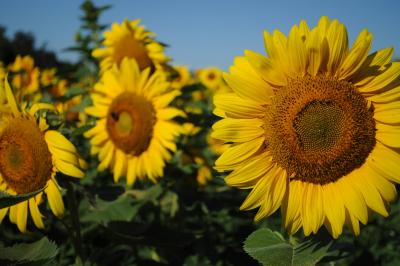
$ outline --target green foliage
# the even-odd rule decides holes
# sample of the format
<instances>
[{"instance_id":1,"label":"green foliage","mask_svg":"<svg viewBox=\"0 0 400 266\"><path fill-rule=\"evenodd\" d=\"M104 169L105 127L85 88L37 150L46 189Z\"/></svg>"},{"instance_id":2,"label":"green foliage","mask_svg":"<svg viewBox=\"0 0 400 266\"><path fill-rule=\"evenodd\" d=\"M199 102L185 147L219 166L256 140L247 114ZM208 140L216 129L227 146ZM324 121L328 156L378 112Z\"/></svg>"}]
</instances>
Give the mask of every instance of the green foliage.
<instances>
[{"instance_id":1,"label":"green foliage","mask_svg":"<svg viewBox=\"0 0 400 266\"><path fill-rule=\"evenodd\" d=\"M264 265L280 265L284 266L288 265L299 266L309 266L314 265L320 261L324 257L328 255L328 250L331 244L329 241L317 241L310 239L298 244L291 243L285 240L282 235L267 228L261 228L251 234L244 243L244 250L255 259Z\"/></svg>"},{"instance_id":2,"label":"green foliage","mask_svg":"<svg viewBox=\"0 0 400 266\"><path fill-rule=\"evenodd\" d=\"M20 265L53 265L54 260L58 253L58 249L56 245L45 237L35 242L27 244L27 243L18 244L8 247L0 246L0 262L5 264Z\"/></svg>"},{"instance_id":3,"label":"green foliage","mask_svg":"<svg viewBox=\"0 0 400 266\"><path fill-rule=\"evenodd\" d=\"M76 45L65 50L70 51L79 52L81 56L81 61L93 63L94 65L95 61L91 54L92 50L100 46L101 40L101 33L107 26L99 24L99 19L102 13L111 7L111 5L96 6L91 0L86 0L81 4L80 8L83 12L83 16L80 17L81 23L80 30L76 33L75 37Z\"/></svg>"}]
</instances>

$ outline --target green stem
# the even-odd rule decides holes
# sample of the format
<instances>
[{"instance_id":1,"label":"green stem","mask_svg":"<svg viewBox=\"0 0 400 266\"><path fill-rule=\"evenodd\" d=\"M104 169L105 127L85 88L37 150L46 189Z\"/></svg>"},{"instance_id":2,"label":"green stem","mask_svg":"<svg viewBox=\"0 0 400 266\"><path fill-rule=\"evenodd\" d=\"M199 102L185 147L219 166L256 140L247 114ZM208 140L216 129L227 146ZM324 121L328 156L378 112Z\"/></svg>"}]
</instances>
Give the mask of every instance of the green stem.
<instances>
[{"instance_id":1,"label":"green stem","mask_svg":"<svg viewBox=\"0 0 400 266\"><path fill-rule=\"evenodd\" d=\"M69 205L72 223L75 232L76 233L71 235L73 235L73 239L76 257L76 262L79 264L83 265L84 259L83 255L82 242L80 223L78 211L78 206L77 201L75 196L75 192L72 184L67 179L66 183L67 193L68 206Z\"/></svg>"}]
</instances>

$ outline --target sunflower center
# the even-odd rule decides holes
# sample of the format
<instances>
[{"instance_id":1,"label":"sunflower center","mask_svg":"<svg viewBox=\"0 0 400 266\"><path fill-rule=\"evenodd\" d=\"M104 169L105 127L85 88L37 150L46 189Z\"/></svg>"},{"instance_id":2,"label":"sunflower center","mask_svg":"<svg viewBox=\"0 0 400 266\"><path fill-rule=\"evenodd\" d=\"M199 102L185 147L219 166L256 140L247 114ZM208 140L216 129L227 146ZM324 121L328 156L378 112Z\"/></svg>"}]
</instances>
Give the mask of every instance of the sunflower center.
<instances>
[{"instance_id":1,"label":"sunflower center","mask_svg":"<svg viewBox=\"0 0 400 266\"><path fill-rule=\"evenodd\" d=\"M342 134L344 122L344 113L340 106L334 102L324 101L313 101L308 104L298 113L293 122L293 127L296 133L300 146L306 151L328 151L336 145Z\"/></svg>"},{"instance_id":2,"label":"sunflower center","mask_svg":"<svg viewBox=\"0 0 400 266\"><path fill-rule=\"evenodd\" d=\"M214 80L216 77L215 73L212 73L212 72L208 74L208 79L210 80Z\"/></svg>"},{"instance_id":3,"label":"sunflower center","mask_svg":"<svg viewBox=\"0 0 400 266\"><path fill-rule=\"evenodd\" d=\"M307 182L321 184L333 182L346 175L363 164L375 145L375 123L373 117L373 109L364 98L350 83L323 76L307 77L289 80L287 86L276 91L273 104L268 109L265 125L266 143L274 158L279 165L288 171L293 178Z\"/></svg>"},{"instance_id":4,"label":"sunflower center","mask_svg":"<svg viewBox=\"0 0 400 266\"><path fill-rule=\"evenodd\" d=\"M7 124L2 130L0 138L0 171L2 178L7 184L11 188L18 194L23 194L35 191L45 186L47 181L51 178L52 170L52 158L42 133L34 121L22 118L16 118L6 122Z\"/></svg>"},{"instance_id":5,"label":"sunflower center","mask_svg":"<svg viewBox=\"0 0 400 266\"><path fill-rule=\"evenodd\" d=\"M116 146L127 154L138 155L148 149L153 132L153 128L155 121L155 113L154 108L148 100L141 96L128 92L124 92L115 98L111 104L108 112L107 121L107 130L111 139Z\"/></svg>"},{"instance_id":6,"label":"sunflower center","mask_svg":"<svg viewBox=\"0 0 400 266\"><path fill-rule=\"evenodd\" d=\"M142 70L150 66L152 66L152 62L148 54L148 52L144 44L135 38L134 33L130 34L132 35L127 35L116 43L115 48L115 58L116 62L120 63L124 57L134 58L137 62L141 70Z\"/></svg>"}]
</instances>

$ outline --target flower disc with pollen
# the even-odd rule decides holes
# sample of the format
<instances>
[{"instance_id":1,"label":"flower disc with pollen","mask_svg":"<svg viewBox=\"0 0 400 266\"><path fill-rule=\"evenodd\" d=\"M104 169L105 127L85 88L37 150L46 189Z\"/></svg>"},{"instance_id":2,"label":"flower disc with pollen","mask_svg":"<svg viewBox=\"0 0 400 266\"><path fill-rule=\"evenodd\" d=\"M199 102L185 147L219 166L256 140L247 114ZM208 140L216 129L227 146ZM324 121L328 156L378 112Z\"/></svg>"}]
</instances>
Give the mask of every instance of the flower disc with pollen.
<instances>
[{"instance_id":1,"label":"flower disc with pollen","mask_svg":"<svg viewBox=\"0 0 400 266\"><path fill-rule=\"evenodd\" d=\"M111 104L108 113L106 127L110 137L116 146L128 154L139 155L148 148L153 132L153 128L155 121L155 112L151 103L143 97L129 92L125 92L116 97Z\"/></svg>"},{"instance_id":2,"label":"flower disc with pollen","mask_svg":"<svg viewBox=\"0 0 400 266\"><path fill-rule=\"evenodd\" d=\"M0 137L0 170L2 177L13 190L19 194L23 194L35 191L44 187L51 177L52 171L52 158L42 133L34 121L23 118L19 118L8 121L7 125L2 129Z\"/></svg>"},{"instance_id":3,"label":"flower disc with pollen","mask_svg":"<svg viewBox=\"0 0 400 266\"><path fill-rule=\"evenodd\" d=\"M364 29L349 48L346 27L337 20L330 21L327 17L322 17L315 28L309 28L305 21L293 26L287 36L277 30L272 33L264 32L266 55L246 50L244 56L236 58L228 73L223 76L228 85L232 88L232 92L216 95L214 101L216 108L213 112L223 118L213 125L213 136L231 145L215 162L216 170L229 172L225 179L228 185L252 190L241 206L242 210L258 209L255 219L260 220L281 208L283 223L290 235L302 228L305 235L316 233L323 224L335 239L340 235L345 223L357 236L360 232L360 223L366 224L371 213L375 212L383 216L389 216L388 204L396 199L396 189L394 183L400 183L400 130L399 101L400 97L400 62L391 62L393 48L387 48L368 54L372 43L372 34Z\"/></svg>"},{"instance_id":4,"label":"flower disc with pollen","mask_svg":"<svg viewBox=\"0 0 400 266\"><path fill-rule=\"evenodd\" d=\"M373 117L373 109L349 82L318 76L314 78L306 77L289 81L287 86L277 91L273 104L268 108L265 127L266 141L277 164L286 169L289 175L295 179L318 184L323 184L335 181L349 173L363 164L375 145L375 123Z\"/></svg>"}]
</instances>

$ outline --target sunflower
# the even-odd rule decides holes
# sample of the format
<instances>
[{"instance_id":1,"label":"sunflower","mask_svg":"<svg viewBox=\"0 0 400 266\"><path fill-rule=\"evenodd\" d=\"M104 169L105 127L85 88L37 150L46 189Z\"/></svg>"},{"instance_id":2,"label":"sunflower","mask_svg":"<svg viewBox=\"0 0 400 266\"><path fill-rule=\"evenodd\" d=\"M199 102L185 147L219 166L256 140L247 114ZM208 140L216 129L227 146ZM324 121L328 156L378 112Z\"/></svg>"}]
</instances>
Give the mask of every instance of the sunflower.
<instances>
[{"instance_id":1,"label":"sunflower","mask_svg":"<svg viewBox=\"0 0 400 266\"><path fill-rule=\"evenodd\" d=\"M140 71L139 66L134 59L125 58L119 66L115 65L112 69L105 72L99 82L95 85L91 97L94 105L86 108L86 113L98 118L96 126L86 132L85 137L89 138L92 145L92 154L98 154L99 161L98 170L102 171L110 167L114 174L114 181L117 182L121 176L126 176L128 185L132 185L138 177L143 179L146 175L151 181L156 182L158 177L162 177L165 161L171 160L171 151L176 152L176 145L174 140L182 131L181 126L170 120L177 116L186 116L181 110L167 106L180 93L176 90L169 90L169 83L165 82L162 73L156 72L150 75L150 68Z\"/></svg>"},{"instance_id":2,"label":"sunflower","mask_svg":"<svg viewBox=\"0 0 400 266\"><path fill-rule=\"evenodd\" d=\"M171 86L174 89L178 89L178 90L185 86L190 84L192 80L191 74L189 69L188 67L183 65L178 65L180 66L174 66L173 68L176 73L176 77L172 79Z\"/></svg>"},{"instance_id":3,"label":"sunflower","mask_svg":"<svg viewBox=\"0 0 400 266\"><path fill-rule=\"evenodd\" d=\"M205 161L203 158L199 157L195 156L197 157L194 157L194 161L198 167L197 172L196 179L199 186L205 186L208 182L212 180L212 174L210 169L205 162Z\"/></svg>"},{"instance_id":4,"label":"sunflower","mask_svg":"<svg viewBox=\"0 0 400 266\"><path fill-rule=\"evenodd\" d=\"M29 94L36 92L39 88L39 68L35 67L34 63L34 59L30 56L23 56L18 55L13 63L8 66L9 70L15 73L15 74L12 80L12 86L20 90L21 88L24 95Z\"/></svg>"},{"instance_id":5,"label":"sunflower","mask_svg":"<svg viewBox=\"0 0 400 266\"><path fill-rule=\"evenodd\" d=\"M224 152L215 163L217 171L232 171L224 178L228 185L252 190L242 205L241 210L258 209L255 220L268 216L280 207L284 225L291 235L302 227L305 235L317 232L323 224L335 239L340 235L346 223L356 236L360 231L360 222L366 225L370 210L384 216L388 216L388 204L396 198L395 184L400 182L400 157L398 153L400 146L400 86L400 63L391 61L393 49L388 48L369 54L373 35L365 29L361 32L350 49L348 45L348 38L345 26L336 20L331 21L323 16L315 28L309 29L305 21L293 26L287 37L279 31L264 34L267 56L245 50L245 56L236 58L229 72L223 76L234 92L215 96L216 109L226 117L213 125L213 136L233 145Z\"/></svg>"},{"instance_id":6,"label":"sunflower","mask_svg":"<svg viewBox=\"0 0 400 266\"><path fill-rule=\"evenodd\" d=\"M41 85L45 87L48 86L55 84L57 82L57 78L56 74L57 70L56 68L51 68L47 69L44 69L41 73L40 77L40 81Z\"/></svg>"},{"instance_id":7,"label":"sunflower","mask_svg":"<svg viewBox=\"0 0 400 266\"><path fill-rule=\"evenodd\" d=\"M201 83L209 89L215 91L216 91L223 80L222 79L222 71L216 67L207 67L209 68L200 69L196 72L197 77Z\"/></svg>"},{"instance_id":8,"label":"sunflower","mask_svg":"<svg viewBox=\"0 0 400 266\"><path fill-rule=\"evenodd\" d=\"M154 67L160 70L169 59L164 53L164 46L155 40L154 39L155 34L146 30L144 26L140 25L140 19L131 21L125 20L121 24L113 23L111 31L108 31L104 33L105 40L103 42L104 48L98 48L93 51L92 56L101 59L100 67L102 73L108 69L112 68L112 67L115 62L118 66L126 56L128 58L133 58L137 61L138 67L142 70L148 67Z\"/></svg>"},{"instance_id":9,"label":"sunflower","mask_svg":"<svg viewBox=\"0 0 400 266\"><path fill-rule=\"evenodd\" d=\"M2 114L0 129L0 190L13 195L24 194L42 189L44 191L27 200L7 208L0 209L0 223L9 211L10 221L15 224L22 233L26 231L28 211L29 209L34 225L39 228L44 228L42 217L38 205L42 202L43 194L46 194L51 210L58 218L64 214L64 206L59 186L56 181L55 176L58 171L70 176L81 178L85 175L80 168L84 167L84 161L77 155L77 151L73 144L57 131L49 130L44 118L35 116L38 111L44 109L55 110L52 105L40 103L34 105L28 110L24 109L20 111L7 80L5 80L5 88L0 88L6 96L10 112Z\"/></svg>"}]
</instances>

